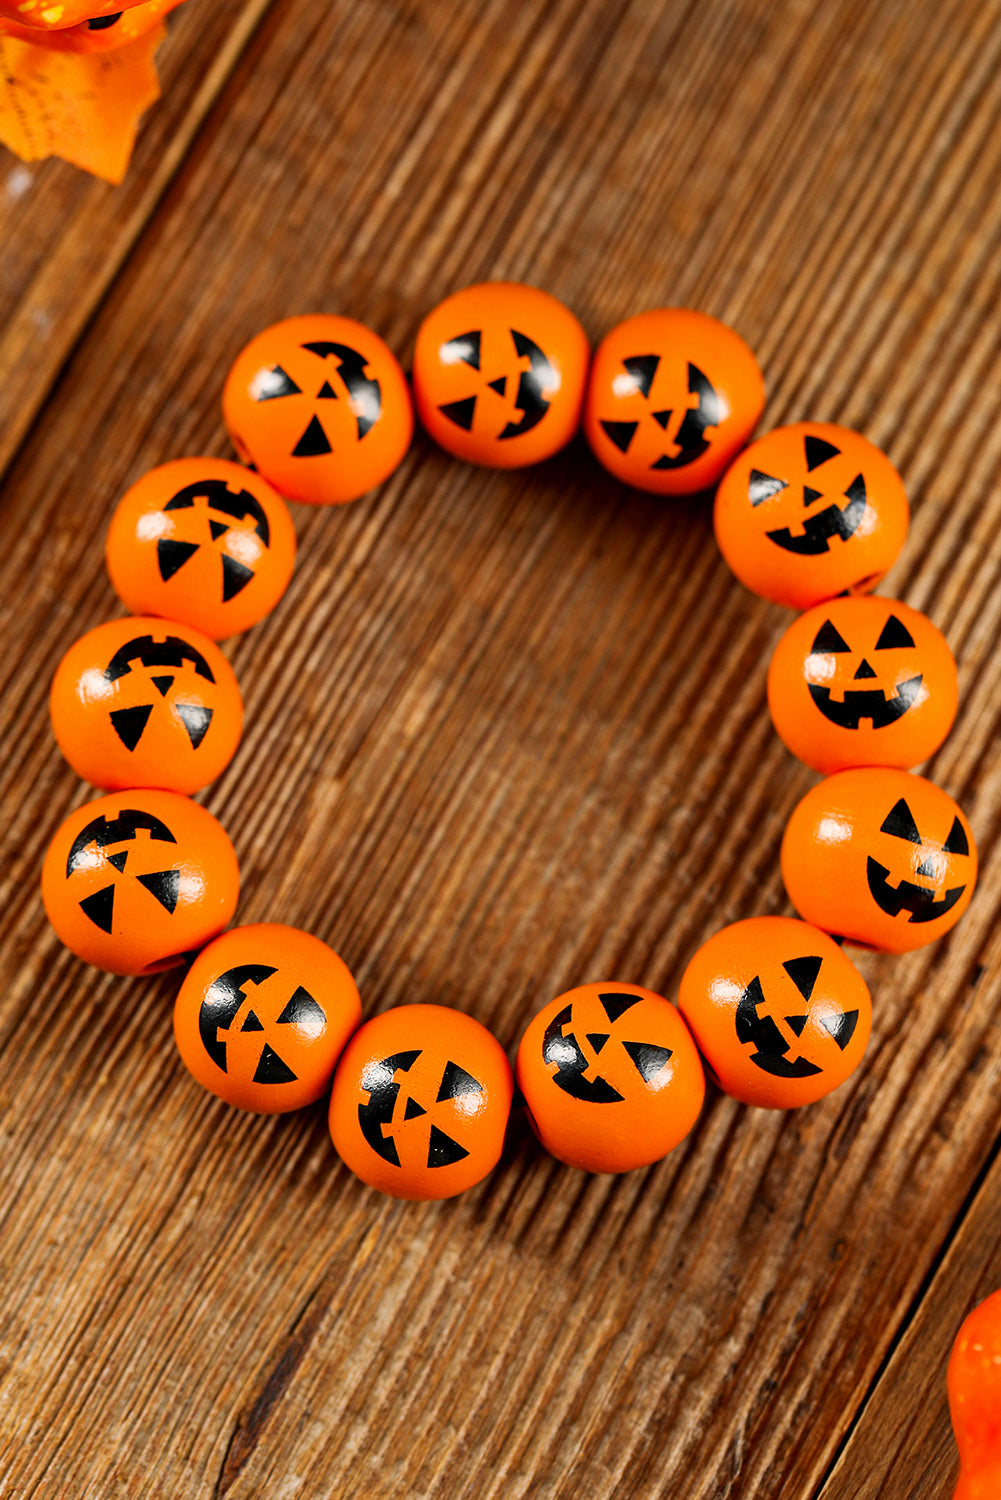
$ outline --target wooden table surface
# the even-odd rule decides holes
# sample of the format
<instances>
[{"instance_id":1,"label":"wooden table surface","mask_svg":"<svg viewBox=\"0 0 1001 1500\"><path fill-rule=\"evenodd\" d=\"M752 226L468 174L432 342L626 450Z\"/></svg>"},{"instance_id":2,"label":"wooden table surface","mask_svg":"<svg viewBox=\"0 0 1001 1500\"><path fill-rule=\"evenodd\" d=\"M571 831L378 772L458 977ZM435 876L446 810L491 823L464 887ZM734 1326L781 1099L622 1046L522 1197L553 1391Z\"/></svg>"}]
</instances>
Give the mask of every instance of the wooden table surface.
<instances>
[{"instance_id":1,"label":"wooden table surface","mask_svg":"<svg viewBox=\"0 0 1001 1500\"><path fill-rule=\"evenodd\" d=\"M362 0L191 0L175 13L160 57L165 96L146 118L128 180L115 190L60 163L1 162L0 352L2 791L0 1494L21 1500L621 1497L681 1500L948 1500L957 1467L943 1388L947 1353L964 1312L1001 1282L1001 848L1001 487L1001 3L997 0ZM789 1114L750 1110L712 1091L694 1134L659 1166L612 1179L559 1167L516 1120L500 1168L479 1187L445 1204L400 1203L363 1188L335 1158L321 1106L285 1118L241 1115L197 1088L175 1056L169 1014L178 979L120 980L83 966L47 927L37 888L43 848L66 813L91 795L59 757L46 720L47 683L68 642L120 610L103 570L102 533L122 490L150 466L192 452L229 455L218 404L224 373L245 339L278 316L339 311L375 326L407 363L418 322L450 290L496 276L528 280L568 301L593 337L650 305L690 304L730 321L758 353L769 387L764 427L809 417L859 427L897 463L913 503L912 537L883 588L933 615L960 662L961 714L929 771L967 810L983 856L979 894L951 936L902 959L853 953L874 991L874 1037L857 1075L823 1103ZM396 476L355 505L294 510L301 557L290 591L270 618L227 646L246 696L247 732L233 764L203 798L233 836L244 873L238 920L288 921L328 939L358 976L366 1015L402 1002L437 1001L476 1015L512 1050L531 1013L567 987L599 977L642 983L671 997L696 946L727 921L788 910L777 858L785 818L815 777L784 752L765 711L765 664L790 615L738 586L716 552L706 498L664 503L623 489L577 444L538 469L499 474L459 465L420 435Z\"/></svg>"}]
</instances>

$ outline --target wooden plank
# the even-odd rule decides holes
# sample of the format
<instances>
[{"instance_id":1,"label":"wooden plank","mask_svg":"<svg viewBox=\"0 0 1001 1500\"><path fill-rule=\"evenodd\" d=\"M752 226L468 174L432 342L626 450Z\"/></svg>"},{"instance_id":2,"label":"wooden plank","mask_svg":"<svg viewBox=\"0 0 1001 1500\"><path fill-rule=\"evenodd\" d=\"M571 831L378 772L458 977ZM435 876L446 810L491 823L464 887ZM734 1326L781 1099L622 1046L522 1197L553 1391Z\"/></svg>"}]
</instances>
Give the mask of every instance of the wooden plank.
<instances>
[{"instance_id":1,"label":"wooden plank","mask_svg":"<svg viewBox=\"0 0 1001 1500\"><path fill-rule=\"evenodd\" d=\"M169 185L222 86L266 12L269 0L213 0L212 6L193 5L171 17L169 35L156 57L164 97L146 116L125 184L112 188L54 158L26 165L0 146L3 206L0 239L3 273L0 283L0 468L2 472L32 422L67 357Z\"/></svg>"},{"instance_id":2,"label":"wooden plank","mask_svg":"<svg viewBox=\"0 0 1001 1500\"><path fill-rule=\"evenodd\" d=\"M945 1374L952 1345L964 1318L977 1304L1001 1286L1001 1260L997 1205L1001 1171L995 1158L985 1176L974 1201L899 1341L822 1491L823 1500L887 1495L951 1495L958 1472L958 1460L949 1414Z\"/></svg>"},{"instance_id":3,"label":"wooden plank","mask_svg":"<svg viewBox=\"0 0 1001 1500\"><path fill-rule=\"evenodd\" d=\"M6 478L1 582L4 847L0 1040L6 1058L0 1472L10 1494L32 1496L661 1496L805 1500L815 1494L998 1137L998 731L1001 538L993 321L1001 276L999 6L743 0L720 7L558 0L546 8L431 1L340 10L289 0L270 12L114 282ZM115 610L96 542L118 494L146 466L189 451L226 452L216 403L224 371L243 339L272 318L318 306L362 317L406 353L421 315L452 287L489 275L525 276L568 299L594 335L644 305L690 301L733 321L762 355L772 392L768 423L814 415L861 425L900 463L916 507L912 540L889 585L934 615L960 655L963 715L931 771L969 811L983 854L982 891L954 935L922 954L859 960L875 991L875 1035L863 1069L835 1098L793 1116L752 1112L714 1094L694 1135L661 1166L620 1179L588 1178L550 1163L517 1122L499 1172L455 1203L410 1206L376 1198L335 1162L320 1109L277 1121L239 1117L189 1084L171 1050L171 978L142 984L94 975L58 949L34 890L41 848L82 790L58 758L45 721L46 680L64 642ZM230 648L248 703L247 733L235 763L205 799L235 837L245 876L239 918L293 921L331 940L358 975L367 1009L434 999L476 1014L511 1048L537 1005L588 977L628 978L673 995L687 956L722 922L784 907L776 854L786 815L812 779L778 745L764 711L764 663L788 616L740 590L716 555L704 501L658 504L607 481L579 446L539 470L497 475L456 465L420 437L399 473L375 495L338 511L296 511L302 558L289 595L272 617Z\"/></svg>"}]
</instances>

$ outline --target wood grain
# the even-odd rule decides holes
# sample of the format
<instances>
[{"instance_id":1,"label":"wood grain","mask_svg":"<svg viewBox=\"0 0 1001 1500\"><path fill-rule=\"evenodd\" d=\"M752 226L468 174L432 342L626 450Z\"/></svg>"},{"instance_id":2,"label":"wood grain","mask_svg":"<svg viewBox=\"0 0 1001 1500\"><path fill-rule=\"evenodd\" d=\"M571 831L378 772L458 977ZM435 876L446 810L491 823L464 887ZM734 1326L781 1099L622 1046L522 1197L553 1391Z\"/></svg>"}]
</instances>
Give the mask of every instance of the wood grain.
<instances>
[{"instance_id":1,"label":"wood grain","mask_svg":"<svg viewBox=\"0 0 1001 1500\"><path fill-rule=\"evenodd\" d=\"M0 1494L21 1497L562 1497L795 1500L946 1495L956 1466L942 1403L942 1358L968 1305L996 1284L1001 862L999 401L1001 9L997 3L575 0L321 5L314 0L192 0L178 12L164 57L165 98L145 125L133 174L118 193L56 166L6 170L0 366L4 429L0 572L3 859L0 887L4 1125L0 1309ZM83 968L53 938L36 895L41 852L67 810L87 797L53 746L44 706L50 673L69 640L117 611L100 556L104 525L124 487L152 464L189 453L228 453L217 404L225 370L244 340L273 318L315 308L361 317L407 359L420 318L451 289L491 275L528 279L566 299L595 338L628 314L664 302L694 305L732 321L759 353L771 391L765 425L811 416L858 425L898 463L914 506L913 534L885 589L930 612L958 653L963 706L955 731L927 770L969 813L983 859L978 898L949 938L907 958L858 957L874 993L875 1033L862 1069L831 1099L791 1115L752 1111L714 1093L694 1134L661 1165L617 1179L585 1176L549 1161L517 1117L500 1169L464 1198L432 1206L379 1199L336 1162L320 1108L278 1120L241 1116L197 1090L174 1055L169 1016L176 980L124 981ZM533 1010L570 985L597 977L635 981L672 996L693 949L725 921L786 908L776 857L786 816L813 779L779 745L765 711L764 667L788 616L740 589L715 551L706 499L667 504L623 490L577 445L539 469L499 474L457 465L419 435L399 472L371 497L337 510L294 509L302 553L289 594L271 617L228 648L246 694L247 730L234 764L204 798L235 838L244 877L238 919L292 921L331 941L358 977L367 1014L405 1001L442 1001L478 1016L512 1050Z\"/></svg>"}]
</instances>

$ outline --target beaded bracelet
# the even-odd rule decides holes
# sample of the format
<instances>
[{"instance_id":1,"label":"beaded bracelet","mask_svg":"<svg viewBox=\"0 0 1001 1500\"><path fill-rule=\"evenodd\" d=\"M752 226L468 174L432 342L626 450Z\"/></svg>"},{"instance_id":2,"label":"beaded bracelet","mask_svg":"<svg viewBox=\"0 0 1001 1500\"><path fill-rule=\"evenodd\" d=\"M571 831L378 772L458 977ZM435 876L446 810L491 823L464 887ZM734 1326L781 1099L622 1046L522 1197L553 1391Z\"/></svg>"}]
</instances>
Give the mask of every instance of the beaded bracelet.
<instances>
[{"instance_id":1,"label":"beaded bracelet","mask_svg":"<svg viewBox=\"0 0 1001 1500\"><path fill-rule=\"evenodd\" d=\"M751 351L731 329L699 312L668 308L627 320L604 339L590 364L586 336L572 313L544 291L507 282L460 290L432 311L418 331L411 384L420 422L445 449L470 462L514 468L550 457L582 427L597 458L624 483L661 495L694 493L718 483L713 523L724 558L748 588L803 612L778 644L768 675L768 701L778 732L793 753L827 775L795 808L782 842L782 877L801 920L762 916L733 924L704 943L683 974L677 1006L634 983L586 984L556 998L532 1019L518 1047L514 1074L532 1129L557 1159L589 1171L623 1171L660 1160L692 1130L703 1104L706 1072L739 1101L782 1109L821 1099L861 1060L872 1024L869 991L840 942L902 953L948 931L972 896L977 858L967 819L946 793L908 770L935 750L950 730L958 699L955 664L940 632L906 604L867 596L894 562L908 531L907 497L890 461L862 436L828 423L796 423L746 445L764 407L764 385ZM283 495L313 505L352 501L386 478L405 456L414 429L409 386L390 349L370 330L350 319L322 315L289 319L262 332L239 354L224 385L223 416L242 464L181 458L145 474L120 501L107 536L108 572L134 618L101 625L71 647L54 677L50 709L58 743L75 770L110 794L73 812L53 839L43 867L43 900L58 935L81 958L118 973L149 974L193 959L175 1003L174 1032L183 1061L199 1082L236 1106L268 1113L296 1109L331 1091L330 1130L338 1154L362 1180L397 1197L446 1198L481 1180L499 1160L515 1087L502 1047L476 1019L442 1006L410 1004L361 1024L359 993L345 964L320 939L276 923L226 929L239 896L235 853L219 823L188 796L220 772L238 744L243 710L235 677L214 642L248 627L276 604L292 574L296 540Z\"/></svg>"}]
</instances>

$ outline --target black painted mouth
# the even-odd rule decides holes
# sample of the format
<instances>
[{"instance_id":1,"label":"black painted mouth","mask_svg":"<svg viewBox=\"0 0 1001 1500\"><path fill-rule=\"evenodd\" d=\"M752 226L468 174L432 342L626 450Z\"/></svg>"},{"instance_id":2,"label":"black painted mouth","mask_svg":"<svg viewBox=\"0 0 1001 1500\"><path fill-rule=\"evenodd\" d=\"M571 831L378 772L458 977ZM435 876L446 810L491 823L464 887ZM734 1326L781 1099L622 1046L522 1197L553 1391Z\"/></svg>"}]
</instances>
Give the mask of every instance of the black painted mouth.
<instances>
[{"instance_id":1,"label":"black painted mouth","mask_svg":"<svg viewBox=\"0 0 1001 1500\"><path fill-rule=\"evenodd\" d=\"M880 908L893 918L903 911L910 912L909 923L931 922L946 914L958 901L966 889L965 885L947 890L944 897L937 899L934 891L902 879L895 888L888 884L889 871L870 856L867 861L867 875L870 892Z\"/></svg>"},{"instance_id":2,"label":"black painted mouth","mask_svg":"<svg viewBox=\"0 0 1001 1500\"><path fill-rule=\"evenodd\" d=\"M783 549L798 555L820 555L829 551L830 542L835 536L847 540L856 532L867 509L866 488L860 473L845 492L849 502L843 510L834 503L805 521L802 533L795 535L787 527L765 533L768 539ZM814 498L820 498L818 493L812 491Z\"/></svg>"},{"instance_id":3,"label":"black painted mouth","mask_svg":"<svg viewBox=\"0 0 1001 1500\"><path fill-rule=\"evenodd\" d=\"M924 677L920 674L899 684L895 696L887 699L882 690L845 690L843 702L832 700L829 688L808 683L810 695L819 712L833 724L846 729L858 729L861 721L870 720L873 729L887 727L902 717L917 700Z\"/></svg>"}]
</instances>

